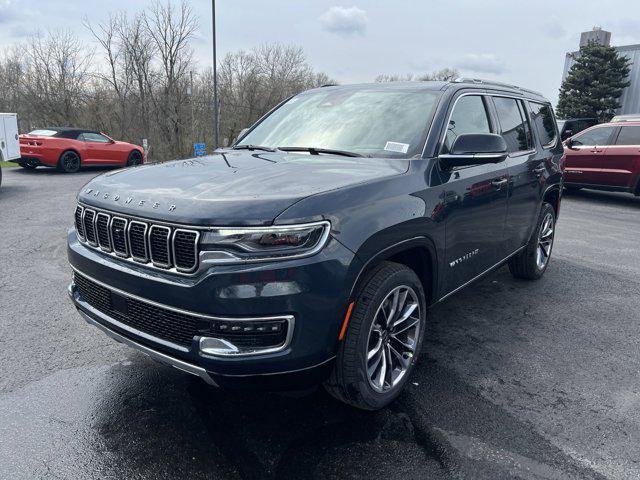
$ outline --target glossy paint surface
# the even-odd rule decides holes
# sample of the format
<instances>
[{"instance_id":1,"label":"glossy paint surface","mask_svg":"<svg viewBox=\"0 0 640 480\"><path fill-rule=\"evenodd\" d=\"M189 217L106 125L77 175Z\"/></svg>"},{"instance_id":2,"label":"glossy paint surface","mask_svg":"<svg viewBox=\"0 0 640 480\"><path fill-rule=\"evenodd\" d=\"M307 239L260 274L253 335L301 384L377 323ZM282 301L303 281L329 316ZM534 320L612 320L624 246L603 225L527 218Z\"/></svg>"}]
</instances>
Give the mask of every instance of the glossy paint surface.
<instances>
[{"instance_id":1,"label":"glossy paint surface","mask_svg":"<svg viewBox=\"0 0 640 480\"><path fill-rule=\"evenodd\" d=\"M216 267L187 279L130 265L87 249L76 241L73 229L69 235L69 258L72 266L106 284L162 303L199 312L234 316L290 313L296 317L296 330L290 350L252 360L207 360L206 369L233 375L282 372L297 368L309 368L332 358L338 346L338 334L348 303L356 296L358 284L376 264L404 251L424 252L430 277L428 294L434 303L495 266L528 242L545 195L554 190L560 196L562 147L558 137L551 147L543 149L534 134L534 147L530 152L492 164L444 170L437 157L451 110L457 96L467 93L489 96L498 95L545 103L544 98L515 89L454 83L438 85L442 93L428 132L422 158L401 159L308 155L296 153L222 150L205 158L170 162L107 173L88 183L80 193L79 200L90 205L140 217L185 224L209 226L291 224L321 220L331 221L331 235L327 246L316 256L295 260L241 266ZM194 352L189 360L204 364Z\"/></svg>"},{"instance_id":2,"label":"glossy paint surface","mask_svg":"<svg viewBox=\"0 0 640 480\"><path fill-rule=\"evenodd\" d=\"M88 142L75 139L26 135L20 135L20 157L38 160L42 165L56 167L63 152L71 149L80 155L82 165L107 166L125 166L131 152L136 150L142 154L141 147L126 142L116 141L109 143Z\"/></svg>"}]
</instances>

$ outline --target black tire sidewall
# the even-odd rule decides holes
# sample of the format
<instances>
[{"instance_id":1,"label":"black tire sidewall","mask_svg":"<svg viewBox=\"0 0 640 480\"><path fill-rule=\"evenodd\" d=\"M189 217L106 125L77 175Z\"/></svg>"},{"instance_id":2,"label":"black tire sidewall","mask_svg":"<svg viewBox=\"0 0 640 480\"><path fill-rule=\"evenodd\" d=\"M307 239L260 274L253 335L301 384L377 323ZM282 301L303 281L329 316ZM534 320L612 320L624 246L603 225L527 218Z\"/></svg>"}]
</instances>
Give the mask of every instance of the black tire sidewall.
<instances>
[{"instance_id":1,"label":"black tire sidewall","mask_svg":"<svg viewBox=\"0 0 640 480\"><path fill-rule=\"evenodd\" d=\"M75 173L79 171L81 166L81 158L76 152L69 150L64 152L63 153L60 157L59 162L59 169L64 172L67 173ZM75 169L67 169L65 165L64 160L65 156L71 154L75 155L78 159L78 167Z\"/></svg>"},{"instance_id":2,"label":"black tire sidewall","mask_svg":"<svg viewBox=\"0 0 640 480\"><path fill-rule=\"evenodd\" d=\"M357 377L357 388L364 404L371 409L378 409L384 407L392 401L400 394L409 378L417 361L424 336L426 321L426 301L424 291L420 281L413 271L406 267L389 275L382 283L371 298L362 298L366 290L366 286L356 303L357 307L365 310L361 312L356 312L362 315L361 325L358 331L357 338L347 336L346 342L356 342L357 360ZM418 297L421 315L420 327L416 351L408 371L398 385L386 392L379 392L373 389L367 377L367 368L366 356L369 332L376 312L381 303L391 290L400 285L407 285L414 289Z\"/></svg>"},{"instance_id":3,"label":"black tire sidewall","mask_svg":"<svg viewBox=\"0 0 640 480\"><path fill-rule=\"evenodd\" d=\"M136 166L141 164L143 156L140 152L134 150L134 151L130 152L127 162L127 166ZM137 155L137 160L135 164L134 162L134 157L135 159Z\"/></svg>"}]
</instances>

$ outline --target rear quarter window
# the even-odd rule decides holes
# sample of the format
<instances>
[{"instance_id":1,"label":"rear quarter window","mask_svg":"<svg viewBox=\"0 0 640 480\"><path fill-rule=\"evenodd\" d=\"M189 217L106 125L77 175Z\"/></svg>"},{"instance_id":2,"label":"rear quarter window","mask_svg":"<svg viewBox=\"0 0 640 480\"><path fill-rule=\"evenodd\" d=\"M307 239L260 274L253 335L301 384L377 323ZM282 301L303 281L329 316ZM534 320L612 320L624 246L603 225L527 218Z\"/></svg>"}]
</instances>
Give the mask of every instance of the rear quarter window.
<instances>
[{"instance_id":1,"label":"rear quarter window","mask_svg":"<svg viewBox=\"0 0 640 480\"><path fill-rule=\"evenodd\" d=\"M616 145L640 145L640 126L623 126L620 132L616 141Z\"/></svg>"},{"instance_id":2,"label":"rear quarter window","mask_svg":"<svg viewBox=\"0 0 640 480\"><path fill-rule=\"evenodd\" d=\"M531 119L534 125L540 139L540 143L545 147L552 147L556 142L557 133L554 115L550 105L533 102L529 102Z\"/></svg>"}]
</instances>

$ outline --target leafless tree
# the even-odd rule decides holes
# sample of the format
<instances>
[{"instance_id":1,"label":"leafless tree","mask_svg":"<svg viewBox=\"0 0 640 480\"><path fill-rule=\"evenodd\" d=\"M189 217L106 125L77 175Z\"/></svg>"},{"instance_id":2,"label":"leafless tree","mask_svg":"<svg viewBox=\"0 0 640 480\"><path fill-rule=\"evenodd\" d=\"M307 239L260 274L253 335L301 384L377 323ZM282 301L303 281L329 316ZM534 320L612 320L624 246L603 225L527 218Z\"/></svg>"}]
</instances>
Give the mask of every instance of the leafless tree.
<instances>
[{"instance_id":1,"label":"leafless tree","mask_svg":"<svg viewBox=\"0 0 640 480\"><path fill-rule=\"evenodd\" d=\"M375 82L409 81L450 81L460 76L459 73L456 69L450 68L444 68L440 70L420 75L408 74L403 75L395 74L383 74L379 75L375 78Z\"/></svg>"}]
</instances>

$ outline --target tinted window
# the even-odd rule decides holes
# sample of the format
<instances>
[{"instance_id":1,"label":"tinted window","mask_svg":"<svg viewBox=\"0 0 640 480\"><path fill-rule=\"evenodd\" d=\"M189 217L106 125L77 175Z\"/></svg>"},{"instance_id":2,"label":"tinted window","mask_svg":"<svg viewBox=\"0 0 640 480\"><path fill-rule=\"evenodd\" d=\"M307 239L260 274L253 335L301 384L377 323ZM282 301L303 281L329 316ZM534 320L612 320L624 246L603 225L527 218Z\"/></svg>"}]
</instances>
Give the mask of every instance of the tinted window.
<instances>
[{"instance_id":1,"label":"tinted window","mask_svg":"<svg viewBox=\"0 0 640 480\"><path fill-rule=\"evenodd\" d=\"M531 110L530 111L532 123L534 124L537 132L540 139L540 143L544 146L549 146L555 143L556 133L556 127L553 112L550 106L537 103L530 103Z\"/></svg>"},{"instance_id":2,"label":"tinted window","mask_svg":"<svg viewBox=\"0 0 640 480\"><path fill-rule=\"evenodd\" d=\"M442 149L442 153L448 153L456 138L461 134L478 133L491 133L490 125L485 105L481 96L474 95L472 96L462 96L456 103L450 119L444 143Z\"/></svg>"},{"instance_id":3,"label":"tinted window","mask_svg":"<svg viewBox=\"0 0 640 480\"><path fill-rule=\"evenodd\" d=\"M640 145L640 126L626 126L621 128L621 130L616 142L617 145Z\"/></svg>"},{"instance_id":4,"label":"tinted window","mask_svg":"<svg viewBox=\"0 0 640 480\"><path fill-rule=\"evenodd\" d=\"M610 144L609 139L612 133L616 127L598 127L600 128L595 128L584 133L574 137L574 145L593 146L605 146Z\"/></svg>"},{"instance_id":5,"label":"tinted window","mask_svg":"<svg viewBox=\"0 0 640 480\"><path fill-rule=\"evenodd\" d=\"M99 134L86 132L81 135L80 139L87 142L104 143L109 143L109 140L105 137Z\"/></svg>"},{"instance_id":6,"label":"tinted window","mask_svg":"<svg viewBox=\"0 0 640 480\"><path fill-rule=\"evenodd\" d=\"M526 151L531 149L528 121L523 120L517 99L498 97L494 97L494 102L500 123L501 129L501 134L505 141L509 152L511 153L521 151Z\"/></svg>"}]
</instances>

